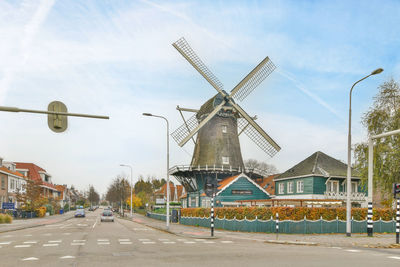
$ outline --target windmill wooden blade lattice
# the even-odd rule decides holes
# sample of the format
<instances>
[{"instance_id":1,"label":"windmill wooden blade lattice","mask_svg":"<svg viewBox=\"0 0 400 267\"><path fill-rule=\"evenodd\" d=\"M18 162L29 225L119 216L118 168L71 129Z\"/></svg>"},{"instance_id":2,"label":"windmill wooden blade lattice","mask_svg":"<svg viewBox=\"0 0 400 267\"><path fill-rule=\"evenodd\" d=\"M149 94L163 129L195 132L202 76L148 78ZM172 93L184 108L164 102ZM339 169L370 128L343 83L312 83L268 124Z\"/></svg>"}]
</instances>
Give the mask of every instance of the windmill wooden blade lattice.
<instances>
[{"instance_id":1,"label":"windmill wooden blade lattice","mask_svg":"<svg viewBox=\"0 0 400 267\"><path fill-rule=\"evenodd\" d=\"M170 135L173 137L173 138L178 144L182 142L186 136L187 137L190 133L190 132L194 130L198 125L198 121L196 117L196 114L195 114L192 116L187 120Z\"/></svg>"},{"instance_id":2,"label":"windmill wooden blade lattice","mask_svg":"<svg viewBox=\"0 0 400 267\"><path fill-rule=\"evenodd\" d=\"M197 55L184 38L183 37L179 39L179 40L172 44L189 63L208 81L216 90L222 94L223 86L223 85L218 79L207 67Z\"/></svg>"},{"instance_id":3,"label":"windmill wooden blade lattice","mask_svg":"<svg viewBox=\"0 0 400 267\"><path fill-rule=\"evenodd\" d=\"M274 146L258 132L251 124L247 122L247 120L243 118L239 118L238 121L238 128L239 132L243 132L259 147L266 153L271 157L273 157L280 149L279 145L278 147Z\"/></svg>"},{"instance_id":4,"label":"windmill wooden blade lattice","mask_svg":"<svg viewBox=\"0 0 400 267\"><path fill-rule=\"evenodd\" d=\"M267 57L262 61L231 91L230 97L232 97L236 100L240 100L241 101L245 99L260 83L274 71L276 67L268 57Z\"/></svg>"}]
</instances>

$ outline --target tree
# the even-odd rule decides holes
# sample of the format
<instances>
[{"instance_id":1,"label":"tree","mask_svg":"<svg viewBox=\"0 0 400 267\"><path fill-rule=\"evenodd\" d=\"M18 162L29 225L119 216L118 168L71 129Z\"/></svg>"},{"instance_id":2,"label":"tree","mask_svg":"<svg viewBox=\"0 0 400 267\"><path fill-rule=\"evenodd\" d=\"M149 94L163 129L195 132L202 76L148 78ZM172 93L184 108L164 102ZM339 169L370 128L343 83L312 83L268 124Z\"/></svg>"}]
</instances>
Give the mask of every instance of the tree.
<instances>
[{"instance_id":1,"label":"tree","mask_svg":"<svg viewBox=\"0 0 400 267\"><path fill-rule=\"evenodd\" d=\"M30 180L28 179L26 184L24 184L22 188L18 188L17 191L16 195L17 201L23 203L24 207L27 211L34 211L38 208L47 203L48 201L46 198L42 197L42 190L41 183L40 181L36 181Z\"/></svg>"},{"instance_id":2,"label":"tree","mask_svg":"<svg viewBox=\"0 0 400 267\"><path fill-rule=\"evenodd\" d=\"M266 173L266 175L270 175L278 173L278 171L276 167L274 165L263 162L258 161L255 159L250 159L244 162L246 168L254 169L258 169Z\"/></svg>"},{"instance_id":3,"label":"tree","mask_svg":"<svg viewBox=\"0 0 400 267\"><path fill-rule=\"evenodd\" d=\"M130 185L127 179L126 178L119 175L113 180L111 184L108 188L106 196L106 200L111 201L109 202L114 203L116 202L120 204L121 208L121 212L123 213L123 210L122 205L130 194Z\"/></svg>"},{"instance_id":4,"label":"tree","mask_svg":"<svg viewBox=\"0 0 400 267\"><path fill-rule=\"evenodd\" d=\"M89 191L87 192L88 198L88 200L92 206L92 202L93 203L97 204L100 200L100 196L99 195L94 188L93 185L90 185L89 187Z\"/></svg>"},{"instance_id":5,"label":"tree","mask_svg":"<svg viewBox=\"0 0 400 267\"><path fill-rule=\"evenodd\" d=\"M390 79L379 86L379 92L374 98L374 102L372 106L362 118L362 123L367 130L369 136L383 133L389 131L400 129L400 85L394 79ZM374 148L374 188L378 188L383 194L390 195L392 184L400 181L400 135L394 135L387 137L377 139ZM364 184L366 184L368 173L368 143L360 143L355 145L354 155L355 157L355 169L359 172Z\"/></svg>"},{"instance_id":6,"label":"tree","mask_svg":"<svg viewBox=\"0 0 400 267\"><path fill-rule=\"evenodd\" d=\"M135 195L133 195L132 202L132 206L133 208L137 208L142 207L143 204L142 203L141 199ZM131 201L130 195L126 200L126 204L130 207Z\"/></svg>"}]
</instances>

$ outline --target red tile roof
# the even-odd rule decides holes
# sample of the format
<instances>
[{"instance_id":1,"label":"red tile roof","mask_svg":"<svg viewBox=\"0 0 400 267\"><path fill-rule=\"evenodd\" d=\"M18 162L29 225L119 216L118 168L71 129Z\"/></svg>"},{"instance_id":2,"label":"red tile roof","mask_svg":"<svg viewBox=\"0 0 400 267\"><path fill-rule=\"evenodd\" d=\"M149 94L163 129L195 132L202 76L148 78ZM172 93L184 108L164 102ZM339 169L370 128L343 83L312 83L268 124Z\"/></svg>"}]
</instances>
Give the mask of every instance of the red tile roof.
<instances>
[{"instance_id":1,"label":"red tile roof","mask_svg":"<svg viewBox=\"0 0 400 267\"><path fill-rule=\"evenodd\" d=\"M257 183L271 195L275 195L275 183L273 179L281 174L274 174L267 177L264 177L261 181L257 181ZM267 185L268 183L268 187Z\"/></svg>"},{"instance_id":2,"label":"red tile roof","mask_svg":"<svg viewBox=\"0 0 400 267\"><path fill-rule=\"evenodd\" d=\"M226 186L232 181L237 178L237 177L241 174L237 175L227 178L220 182L219 187L218 185L218 190L221 190Z\"/></svg>"},{"instance_id":3,"label":"red tile roof","mask_svg":"<svg viewBox=\"0 0 400 267\"><path fill-rule=\"evenodd\" d=\"M166 198L167 194L167 184L164 184L159 190L154 193L157 195L164 195ZM170 187L169 185L170 191L170 200L173 200L175 195L175 187L174 183L170 182Z\"/></svg>"},{"instance_id":4,"label":"red tile roof","mask_svg":"<svg viewBox=\"0 0 400 267\"><path fill-rule=\"evenodd\" d=\"M28 169L28 178L34 181L41 181L42 185L46 186L53 189L53 190L58 191L56 187L53 184L43 181L39 173L39 171L46 172L46 170L32 163L29 163L15 162L17 170L18 169Z\"/></svg>"},{"instance_id":5,"label":"red tile roof","mask_svg":"<svg viewBox=\"0 0 400 267\"><path fill-rule=\"evenodd\" d=\"M3 167L0 167L0 170L6 172L10 174L12 174L16 176L18 176L22 178L27 179L27 177L26 177L20 173L18 172L12 171L5 167L6 166L1 166Z\"/></svg>"}]
</instances>

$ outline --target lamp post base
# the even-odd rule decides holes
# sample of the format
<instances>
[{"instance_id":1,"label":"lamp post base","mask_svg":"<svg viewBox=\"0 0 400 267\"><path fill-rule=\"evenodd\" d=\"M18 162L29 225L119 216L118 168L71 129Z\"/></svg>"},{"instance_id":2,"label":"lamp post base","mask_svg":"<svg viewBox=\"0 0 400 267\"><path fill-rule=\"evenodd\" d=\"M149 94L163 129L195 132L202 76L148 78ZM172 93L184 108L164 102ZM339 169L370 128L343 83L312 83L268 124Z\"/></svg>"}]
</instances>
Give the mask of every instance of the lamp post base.
<instances>
[{"instance_id":1,"label":"lamp post base","mask_svg":"<svg viewBox=\"0 0 400 267\"><path fill-rule=\"evenodd\" d=\"M346 233L347 238L348 237L351 237L351 233Z\"/></svg>"}]
</instances>

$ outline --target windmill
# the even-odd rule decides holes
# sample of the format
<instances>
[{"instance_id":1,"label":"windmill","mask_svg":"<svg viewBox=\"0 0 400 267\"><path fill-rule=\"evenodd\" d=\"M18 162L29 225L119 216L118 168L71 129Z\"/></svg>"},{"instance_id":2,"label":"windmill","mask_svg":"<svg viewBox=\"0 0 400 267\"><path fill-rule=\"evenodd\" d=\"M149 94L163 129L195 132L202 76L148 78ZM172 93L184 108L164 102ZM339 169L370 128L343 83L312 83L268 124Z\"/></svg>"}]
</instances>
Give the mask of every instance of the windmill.
<instances>
[{"instance_id":1,"label":"windmill","mask_svg":"<svg viewBox=\"0 0 400 267\"><path fill-rule=\"evenodd\" d=\"M244 100L263 80L271 74L276 67L267 56L242 80L228 93L223 89L223 85L218 79L205 65L183 37L172 44L178 51L216 90L217 94L204 103L199 109L192 109L176 106L185 122L171 134L175 141L182 147L190 140L195 144L191 165L185 167L176 166L171 169L171 173L190 192L199 191L203 188L205 177L213 175L219 181L229 176L244 172L254 172L260 176L262 174L253 170L247 170L244 166L240 148L239 135L244 133L260 148L272 158L280 149L279 145L255 122L256 116L251 117L235 102ZM182 111L195 113L187 121L183 115Z\"/></svg>"}]
</instances>

